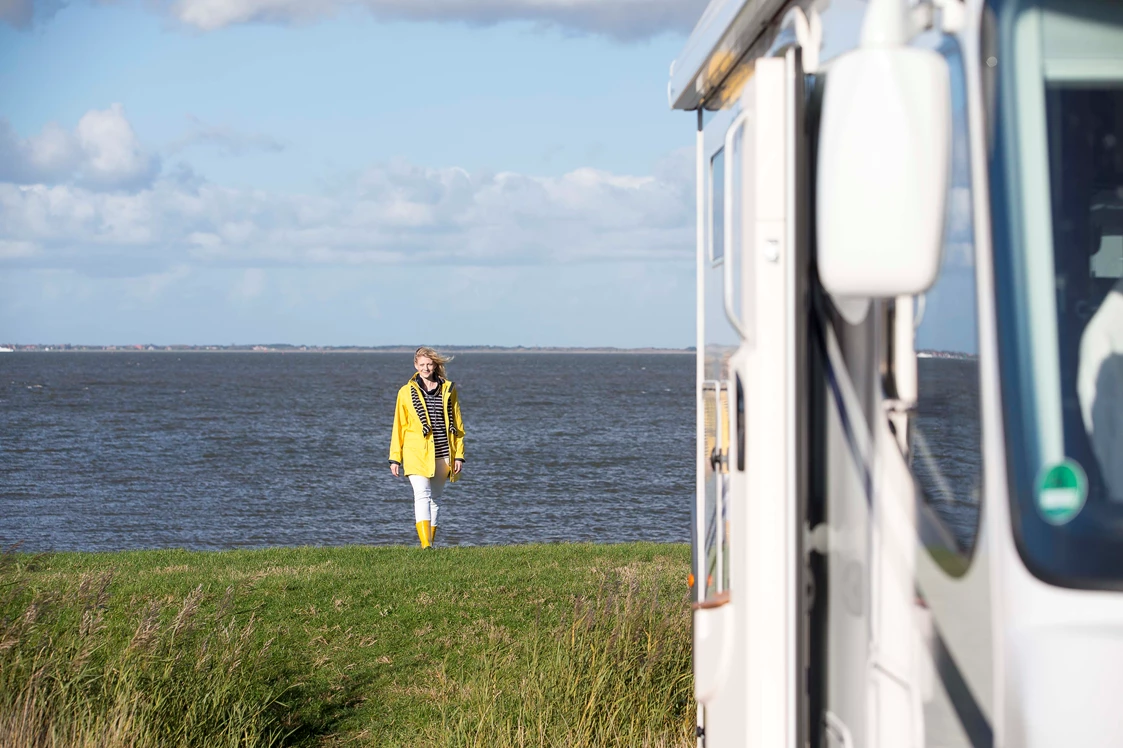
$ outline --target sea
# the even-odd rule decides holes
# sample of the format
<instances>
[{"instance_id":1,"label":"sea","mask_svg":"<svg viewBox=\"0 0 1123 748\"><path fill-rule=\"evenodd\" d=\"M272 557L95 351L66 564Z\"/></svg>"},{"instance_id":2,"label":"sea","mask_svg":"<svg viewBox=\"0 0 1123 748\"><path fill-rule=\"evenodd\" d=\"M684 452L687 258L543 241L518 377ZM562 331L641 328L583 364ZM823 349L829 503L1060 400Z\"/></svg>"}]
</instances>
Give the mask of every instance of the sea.
<instances>
[{"instance_id":1,"label":"sea","mask_svg":"<svg viewBox=\"0 0 1123 748\"><path fill-rule=\"evenodd\" d=\"M110 551L153 548L222 549L280 546L415 543L410 484L388 471L388 450L396 392L413 374L411 353L307 352L56 352L8 352L0 357L0 544L28 551ZM694 488L694 356L686 353L595 353L463 352L449 364L449 376L458 386L467 436L467 460L462 479L447 488L441 500L440 544L473 545L576 541L689 542ZM917 426L926 436L927 468L916 467L935 507L964 547L971 541L978 514L962 501L976 501L979 452L970 391L977 379L974 361L921 360L921 382L957 390L924 400Z\"/></svg>"},{"instance_id":2,"label":"sea","mask_svg":"<svg viewBox=\"0 0 1123 748\"><path fill-rule=\"evenodd\" d=\"M388 452L396 393L414 372L411 353L287 352L56 352L8 352L0 356L0 542L27 551L109 551L146 548L222 549L273 546L416 543L411 486L388 471ZM448 364L448 376L458 386L466 433L467 459L462 479L448 487L440 503L440 544L473 545L571 541L689 541L694 477L693 355L682 353L465 353Z\"/></svg>"}]
</instances>

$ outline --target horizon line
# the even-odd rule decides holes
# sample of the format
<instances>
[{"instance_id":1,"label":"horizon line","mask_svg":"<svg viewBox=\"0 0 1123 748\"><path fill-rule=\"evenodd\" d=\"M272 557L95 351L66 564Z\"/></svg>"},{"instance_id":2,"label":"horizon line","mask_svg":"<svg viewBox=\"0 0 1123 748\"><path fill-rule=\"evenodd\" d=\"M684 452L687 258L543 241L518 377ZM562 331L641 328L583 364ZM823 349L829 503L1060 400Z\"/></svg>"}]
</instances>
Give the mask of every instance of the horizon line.
<instances>
[{"instance_id":1,"label":"horizon line","mask_svg":"<svg viewBox=\"0 0 1123 748\"><path fill-rule=\"evenodd\" d=\"M297 343L231 343L227 344L207 343L200 344L114 343L98 344L76 343L0 343L0 348L8 348L13 351L29 351L50 349L63 350L93 350L128 352L155 352L201 350L243 350L247 351L286 350L337 350L407 352L415 351L418 346L397 344L375 345L350 344L344 345L329 345ZM693 351L695 347L580 345L521 345L459 344L431 346L440 350L462 351L509 350L590 350L613 351Z\"/></svg>"}]
</instances>

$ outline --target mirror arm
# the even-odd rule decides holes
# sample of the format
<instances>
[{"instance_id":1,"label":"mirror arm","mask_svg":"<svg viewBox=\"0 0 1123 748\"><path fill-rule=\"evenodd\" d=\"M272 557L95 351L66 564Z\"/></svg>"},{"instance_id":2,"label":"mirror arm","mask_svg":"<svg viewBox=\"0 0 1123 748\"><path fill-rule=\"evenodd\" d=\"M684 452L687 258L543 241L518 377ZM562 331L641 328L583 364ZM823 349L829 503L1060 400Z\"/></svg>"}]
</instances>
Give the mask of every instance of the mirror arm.
<instances>
[{"instance_id":1,"label":"mirror arm","mask_svg":"<svg viewBox=\"0 0 1123 748\"><path fill-rule=\"evenodd\" d=\"M914 5L906 0L870 0L862 26L861 47L866 48L905 46L914 36L932 27L934 22L934 9L932 0L924 0Z\"/></svg>"}]
</instances>

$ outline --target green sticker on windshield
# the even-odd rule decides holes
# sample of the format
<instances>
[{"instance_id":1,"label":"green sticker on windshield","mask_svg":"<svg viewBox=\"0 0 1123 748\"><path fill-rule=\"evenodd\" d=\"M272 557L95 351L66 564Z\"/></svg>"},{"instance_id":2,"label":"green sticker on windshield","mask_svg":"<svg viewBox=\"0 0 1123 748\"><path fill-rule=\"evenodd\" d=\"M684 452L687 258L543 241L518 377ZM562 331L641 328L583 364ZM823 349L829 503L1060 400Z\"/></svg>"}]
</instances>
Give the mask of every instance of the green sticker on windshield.
<instances>
[{"instance_id":1,"label":"green sticker on windshield","mask_svg":"<svg viewBox=\"0 0 1123 748\"><path fill-rule=\"evenodd\" d=\"M1039 510L1046 521L1055 525L1065 524L1078 514L1083 507L1087 494L1087 477L1081 466L1070 458L1045 470L1041 473L1036 485L1036 497Z\"/></svg>"}]
</instances>

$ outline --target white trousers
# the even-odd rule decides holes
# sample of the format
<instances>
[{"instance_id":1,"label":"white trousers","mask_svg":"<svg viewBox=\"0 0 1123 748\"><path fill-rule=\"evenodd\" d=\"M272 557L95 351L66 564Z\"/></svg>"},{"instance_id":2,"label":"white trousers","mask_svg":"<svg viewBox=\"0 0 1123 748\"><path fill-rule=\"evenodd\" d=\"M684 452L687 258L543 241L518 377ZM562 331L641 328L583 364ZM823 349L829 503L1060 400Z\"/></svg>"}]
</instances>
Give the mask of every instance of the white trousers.
<instances>
[{"instance_id":1,"label":"white trousers","mask_svg":"<svg viewBox=\"0 0 1123 748\"><path fill-rule=\"evenodd\" d=\"M415 522L429 520L432 526L436 526L439 507L436 501L441 495L446 482L450 473L450 464L447 458L436 459L434 478L430 478L420 475L407 475L414 493L415 511Z\"/></svg>"}]
</instances>

